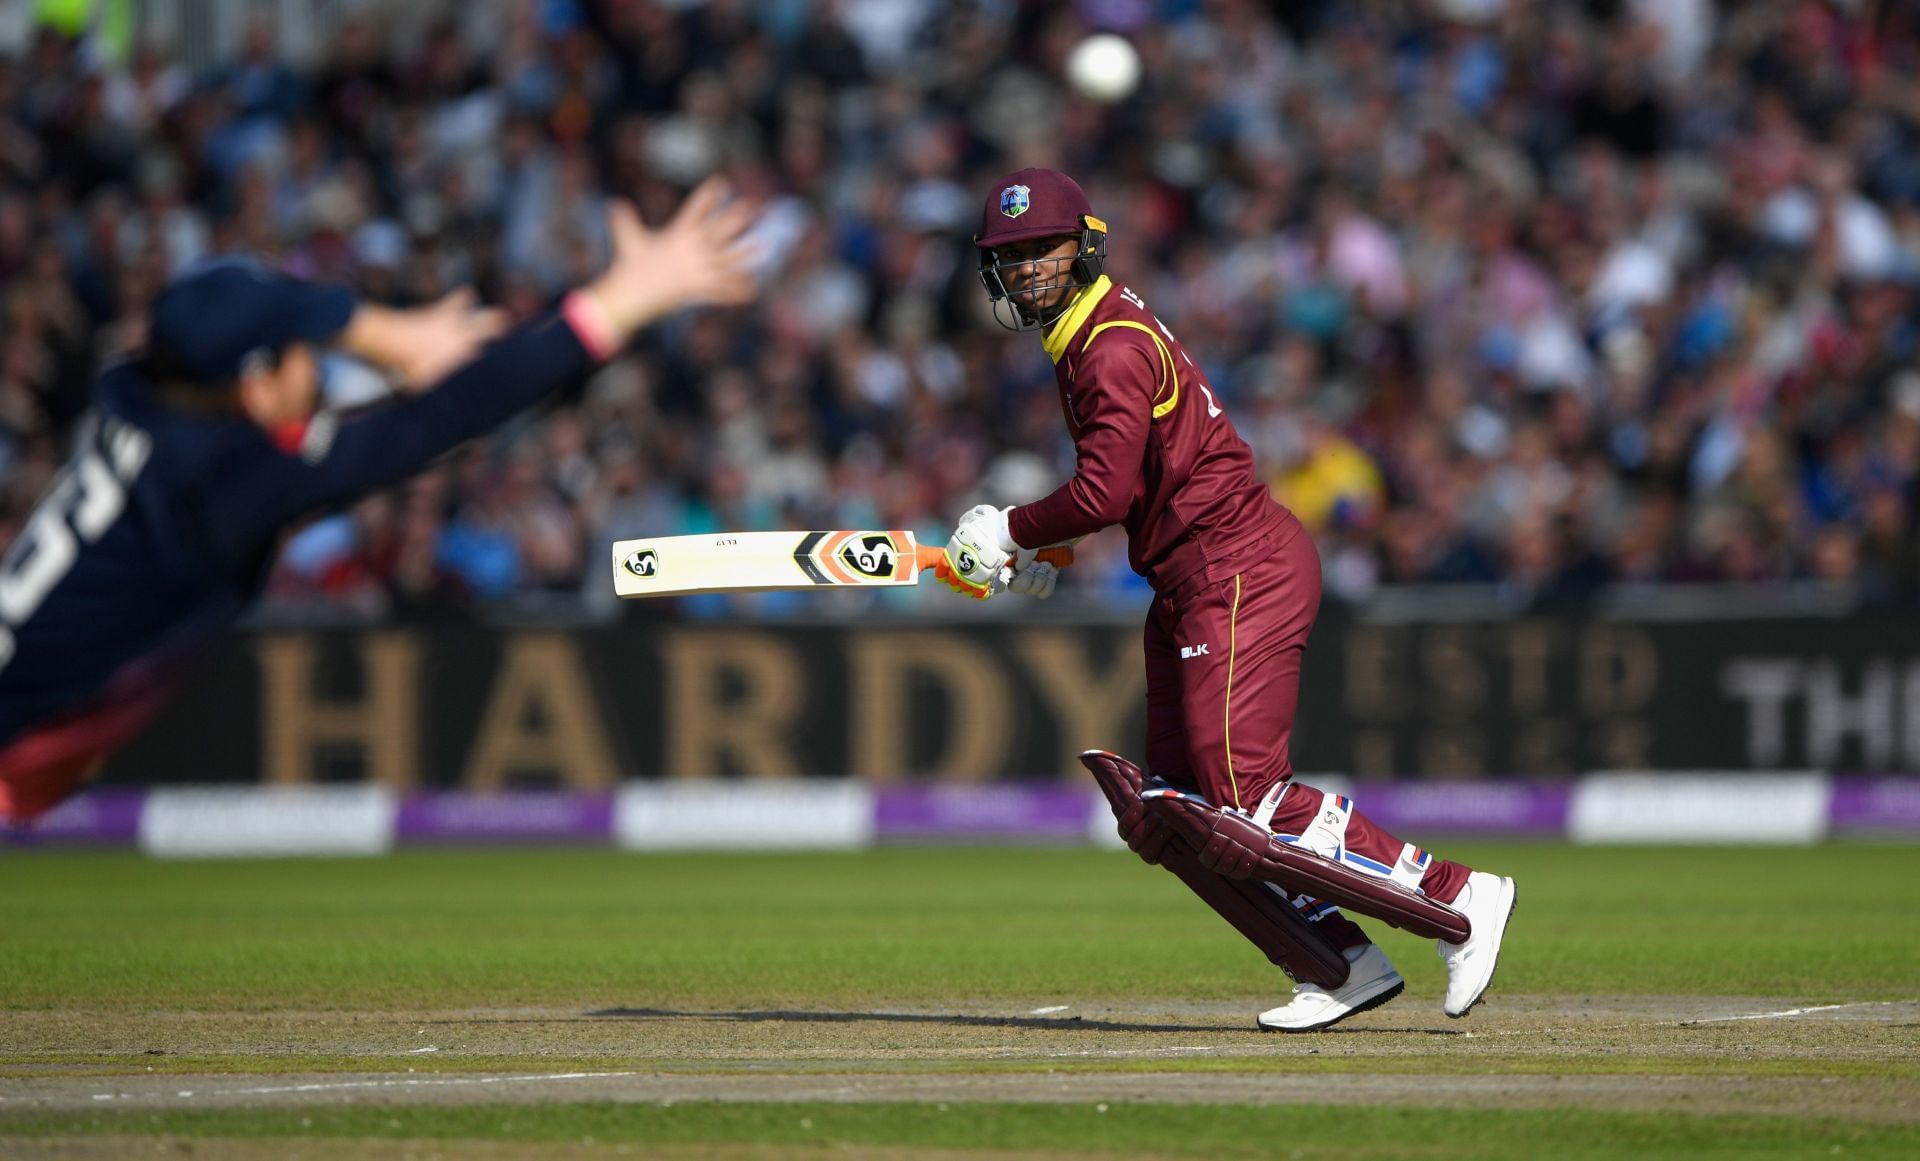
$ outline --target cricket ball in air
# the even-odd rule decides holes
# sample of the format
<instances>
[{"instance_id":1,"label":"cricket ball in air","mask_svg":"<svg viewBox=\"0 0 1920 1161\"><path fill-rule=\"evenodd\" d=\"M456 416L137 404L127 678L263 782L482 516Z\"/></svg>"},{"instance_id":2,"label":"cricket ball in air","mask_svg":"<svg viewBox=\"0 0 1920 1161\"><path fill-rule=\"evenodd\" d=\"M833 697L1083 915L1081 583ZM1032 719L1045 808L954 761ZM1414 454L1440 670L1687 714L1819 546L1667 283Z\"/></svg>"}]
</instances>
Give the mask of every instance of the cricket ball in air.
<instances>
[{"instance_id":1,"label":"cricket ball in air","mask_svg":"<svg viewBox=\"0 0 1920 1161\"><path fill-rule=\"evenodd\" d=\"M1073 87L1088 100L1103 104L1118 102L1131 94L1139 81L1141 66L1139 55L1130 42L1119 36L1107 32L1086 37L1071 50L1066 61L1066 75Z\"/></svg>"}]
</instances>

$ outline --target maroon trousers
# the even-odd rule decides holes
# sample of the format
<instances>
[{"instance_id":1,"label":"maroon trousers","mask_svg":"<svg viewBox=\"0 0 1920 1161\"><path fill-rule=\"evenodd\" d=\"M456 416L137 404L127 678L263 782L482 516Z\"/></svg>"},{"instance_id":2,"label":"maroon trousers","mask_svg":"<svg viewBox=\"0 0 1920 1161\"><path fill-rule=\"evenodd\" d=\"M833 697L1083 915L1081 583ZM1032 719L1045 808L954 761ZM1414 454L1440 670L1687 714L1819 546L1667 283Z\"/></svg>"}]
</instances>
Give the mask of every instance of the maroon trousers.
<instances>
[{"instance_id":1,"label":"maroon trousers","mask_svg":"<svg viewBox=\"0 0 1920 1161\"><path fill-rule=\"evenodd\" d=\"M1357 868L1395 878L1441 902L1453 901L1470 870L1460 863L1432 858L1372 823L1344 798L1291 782L1290 737L1297 705L1304 652L1321 601L1321 563L1309 534L1292 523L1231 577L1197 576L1154 598L1144 630L1148 705L1146 752L1148 772L1180 788L1196 790L1213 803L1259 816L1270 811L1269 828L1276 834L1301 837L1306 845ZM1307 901L1302 908L1338 947L1367 942L1363 933L1331 907Z\"/></svg>"}]
</instances>

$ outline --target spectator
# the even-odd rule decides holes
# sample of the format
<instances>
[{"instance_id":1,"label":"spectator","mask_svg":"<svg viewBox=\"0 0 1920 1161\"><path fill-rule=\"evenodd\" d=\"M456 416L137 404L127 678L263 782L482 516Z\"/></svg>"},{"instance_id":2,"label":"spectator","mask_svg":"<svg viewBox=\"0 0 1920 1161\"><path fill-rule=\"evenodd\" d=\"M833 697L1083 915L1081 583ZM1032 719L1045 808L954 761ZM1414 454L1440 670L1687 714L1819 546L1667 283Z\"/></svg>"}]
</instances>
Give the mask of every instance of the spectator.
<instances>
[{"instance_id":1,"label":"spectator","mask_svg":"<svg viewBox=\"0 0 1920 1161\"><path fill-rule=\"evenodd\" d=\"M165 275L208 253L246 246L398 304L424 301L469 278L517 318L530 315L604 253L600 206L615 188L657 210L683 184L721 168L768 203L766 296L742 321L669 327L610 367L585 397L502 437L502 447L293 544L276 591L406 609L457 590L488 601L529 591L600 592L598 545L615 536L780 524L941 526L993 483L1024 480L1035 496L1066 467L1045 361L992 340L970 284L963 191L1019 163L1067 164L1112 211L1114 252L1216 384L1279 494L1327 537L1332 598L1398 583L1495 582L1520 601L1577 600L1603 578L1672 583L1822 577L1885 605L1920 606L1920 406L1914 278L1920 275L1920 26L1901 5L1664 1L1272 6L1156 0L1121 7L1149 68L1137 98L1103 110L1060 89L1059 56L1085 30L1074 10L966 2L779 4L500 0L501 51L477 54L449 0L425 0L401 22L390 5L360 5L295 58L270 20L250 20L233 61L193 74L157 39L120 56L46 27L0 77L0 541L33 502L99 360L138 346L145 302ZM1064 583L1097 594L1136 594L1117 555L1092 543ZM1072 156L1046 156L1042 124L1060 126Z\"/></svg>"}]
</instances>

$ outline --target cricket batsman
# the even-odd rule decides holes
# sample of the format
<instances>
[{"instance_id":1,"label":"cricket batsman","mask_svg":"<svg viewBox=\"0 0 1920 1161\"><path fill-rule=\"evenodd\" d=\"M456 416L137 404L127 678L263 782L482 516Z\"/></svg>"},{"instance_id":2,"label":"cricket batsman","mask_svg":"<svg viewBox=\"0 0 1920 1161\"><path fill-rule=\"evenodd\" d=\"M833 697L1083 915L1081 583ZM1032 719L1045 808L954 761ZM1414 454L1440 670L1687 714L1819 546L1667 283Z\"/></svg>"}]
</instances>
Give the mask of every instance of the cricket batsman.
<instances>
[{"instance_id":1,"label":"cricket batsman","mask_svg":"<svg viewBox=\"0 0 1920 1161\"><path fill-rule=\"evenodd\" d=\"M755 290L743 237L752 213L712 181L693 192L666 227L649 230L629 204L617 200L609 215L613 260L598 279L569 293L557 309L501 336L498 318L462 294L418 311L396 311L356 302L346 290L310 285L231 258L190 271L167 286L152 307L146 351L104 371L67 461L0 562L0 823L27 823L55 806L149 721L181 682L186 661L247 608L262 589L284 532L301 518L346 504L415 473L452 448L584 378L647 325L687 306L744 302ZM350 416L321 408L317 345L333 343L401 375L401 391L388 405Z\"/></svg>"},{"instance_id":2,"label":"cricket batsman","mask_svg":"<svg viewBox=\"0 0 1920 1161\"><path fill-rule=\"evenodd\" d=\"M1324 897L1323 884L1346 895L1350 908L1393 920L1402 902L1450 917L1444 930L1471 931L1462 941L1437 943L1449 977L1444 1009L1450 1017L1466 1016L1491 983L1515 893L1513 881L1432 856L1373 823L1346 798L1294 782L1288 752L1305 648L1321 597L1321 566L1312 538L1256 475L1254 460L1197 365L1136 292L1104 273L1107 229L1074 179L1051 169L1022 169L993 185L975 242L995 317L1008 329L1038 332L1055 366L1061 409L1076 448L1076 472L1066 484L1034 503L1002 509L978 506L963 516L947 548L953 587L980 597L1004 588L1042 598L1052 594L1058 569L1034 559L1034 551L1122 523L1128 532L1130 564L1155 590L1145 627L1147 800L1154 807L1176 806L1206 832L1189 846L1205 869L1181 877L1265 950L1262 933L1216 899L1224 881L1272 872L1269 847L1291 863L1268 879L1298 913L1282 915L1321 948L1334 973L1301 971L1269 951L1297 980L1290 1002L1259 1014L1260 1027L1285 1031L1317 1030L1393 999L1404 981L1381 949ZM1163 861L1176 838L1161 813L1134 800L1121 814L1122 836L1149 862Z\"/></svg>"}]
</instances>

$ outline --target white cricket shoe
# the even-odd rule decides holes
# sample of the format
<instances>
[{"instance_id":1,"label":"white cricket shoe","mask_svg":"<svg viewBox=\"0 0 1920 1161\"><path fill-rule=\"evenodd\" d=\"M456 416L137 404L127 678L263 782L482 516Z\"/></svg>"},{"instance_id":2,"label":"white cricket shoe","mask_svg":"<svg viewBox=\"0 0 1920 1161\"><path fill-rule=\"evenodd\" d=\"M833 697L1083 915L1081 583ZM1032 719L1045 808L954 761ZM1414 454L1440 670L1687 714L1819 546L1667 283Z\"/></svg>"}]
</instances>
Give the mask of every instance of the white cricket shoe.
<instances>
[{"instance_id":1,"label":"white cricket shoe","mask_svg":"<svg viewBox=\"0 0 1920 1161\"><path fill-rule=\"evenodd\" d=\"M1293 989L1293 998L1288 1004L1262 1012L1258 1018L1259 1028L1269 1031L1302 1032L1322 1029L1350 1016L1383 1005L1400 994L1405 982L1380 948L1370 943L1343 951L1351 966L1348 981L1338 989L1331 992L1315 984L1299 983Z\"/></svg>"},{"instance_id":2,"label":"white cricket shoe","mask_svg":"<svg viewBox=\"0 0 1920 1161\"><path fill-rule=\"evenodd\" d=\"M1447 966L1448 984L1444 1004L1445 1015L1452 1018L1464 1017L1483 996L1492 982L1507 925L1516 902L1516 888L1512 879L1483 872L1472 872L1452 906L1466 915L1472 930L1464 943L1437 942L1438 953Z\"/></svg>"}]
</instances>

